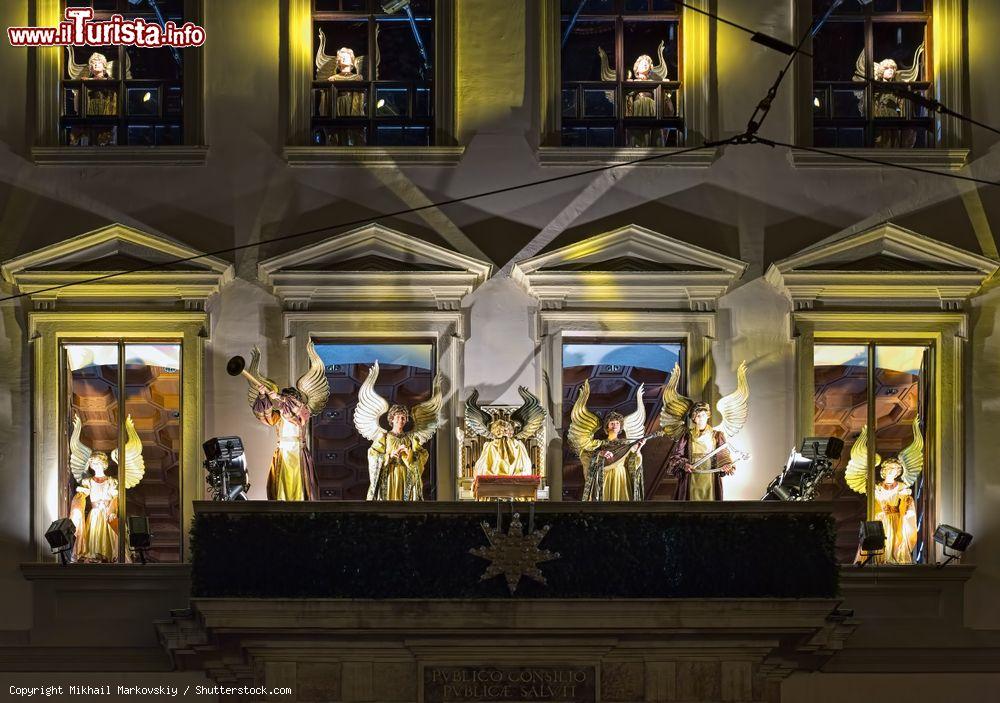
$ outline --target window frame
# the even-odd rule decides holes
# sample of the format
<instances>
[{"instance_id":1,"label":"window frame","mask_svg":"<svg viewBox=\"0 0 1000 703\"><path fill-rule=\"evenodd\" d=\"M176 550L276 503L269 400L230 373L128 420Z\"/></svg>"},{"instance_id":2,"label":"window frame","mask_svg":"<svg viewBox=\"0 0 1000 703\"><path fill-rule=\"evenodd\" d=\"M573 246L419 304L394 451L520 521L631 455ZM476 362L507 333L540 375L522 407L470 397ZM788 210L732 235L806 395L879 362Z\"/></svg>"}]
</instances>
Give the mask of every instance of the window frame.
<instances>
[{"instance_id":1,"label":"window frame","mask_svg":"<svg viewBox=\"0 0 1000 703\"><path fill-rule=\"evenodd\" d=\"M682 104L686 147L661 147L643 148L621 147L575 147L561 146L561 0L538 0L538 21L540 29L539 123L540 127L538 157L542 165L563 165L589 163L613 163L632 159L646 154L678 151L714 138L717 129L713 117L715 106L711 90L714 79L715 67L710 17L684 6L681 11L678 62L681 71L678 103ZM705 149L674 159L662 159L645 163L643 167L709 167L716 157L717 149ZM689 4L709 12L709 0L687 0Z\"/></svg>"},{"instance_id":2,"label":"window frame","mask_svg":"<svg viewBox=\"0 0 1000 703\"><path fill-rule=\"evenodd\" d=\"M208 150L205 145L204 106L204 59L202 47L181 48L184 63L182 128L183 140L182 145L158 146L131 146L127 145L78 147L62 145L60 137L61 125L62 82L64 73L65 46L35 47L36 65L35 81L36 115L34 142L31 152L34 163L41 165L204 165ZM63 18L63 0L35 0L35 26L56 26ZM203 24L205 0L184 0L184 17L197 24Z\"/></svg>"},{"instance_id":3,"label":"window frame","mask_svg":"<svg viewBox=\"0 0 1000 703\"><path fill-rule=\"evenodd\" d=\"M434 146L381 146L347 147L311 145L312 94L315 56L313 40L313 0L287 0L288 72L288 128L284 153L285 159L291 166L321 166L331 164L379 166L397 166L403 164L433 165L437 166L457 164L464 150L457 142L456 75L456 0L434 0L434 77L432 81L433 97Z\"/></svg>"},{"instance_id":4,"label":"window frame","mask_svg":"<svg viewBox=\"0 0 1000 703\"><path fill-rule=\"evenodd\" d=\"M835 154L858 155L898 164L953 170L964 167L969 155L969 129L965 123L953 117L934 114L935 147L919 149L866 147L857 149L823 149L833 154L825 154L792 150L793 165L802 168L841 168L847 165L853 168L878 168L878 165L852 161L848 162ZM948 106L962 106L965 98L964 80L967 58L962 0L930 0L931 6L928 34L934 38L928 62L933 80L932 85L933 97ZM813 70L811 57L800 56L793 68L796 95L794 117L796 143L811 147L813 143ZM812 0L796 0L794 7L795 36L803 36L813 21ZM803 49L811 53L814 45L810 39Z\"/></svg>"},{"instance_id":5,"label":"window frame","mask_svg":"<svg viewBox=\"0 0 1000 703\"><path fill-rule=\"evenodd\" d=\"M798 311L792 314L792 325L796 347L797 369L797 409L796 436L805 437L814 435L814 350L816 345L872 341L889 345L909 343L930 346L933 361L930 381L935 404L927 424L934 436L925 437L927 456L931 468L925 526L947 523L963 528L965 523L964 498L965 479L963 401L964 354L968 323L965 312L896 312L890 317L879 311L854 312ZM931 564L941 557L940 547L927 543L926 563Z\"/></svg>"},{"instance_id":6,"label":"window frame","mask_svg":"<svg viewBox=\"0 0 1000 703\"><path fill-rule=\"evenodd\" d=\"M113 310L98 312L69 310L64 312L34 311L28 314L28 337L32 346L32 514L31 545L38 561L52 560L43 536L47 527L62 516L63 508L59 482L64 475L63 459L69 434L64 415L63 390L63 372L51 373L51 369L61 369L63 345L76 343L114 342L135 343L151 339L181 345L182 396L180 470L181 564L188 558L191 537L183 528L193 516L193 502L204 498L201 462L201 441L203 429L204 348L209 314L202 312L146 312ZM59 428L55 431L41 431L43 428Z\"/></svg>"}]
</instances>

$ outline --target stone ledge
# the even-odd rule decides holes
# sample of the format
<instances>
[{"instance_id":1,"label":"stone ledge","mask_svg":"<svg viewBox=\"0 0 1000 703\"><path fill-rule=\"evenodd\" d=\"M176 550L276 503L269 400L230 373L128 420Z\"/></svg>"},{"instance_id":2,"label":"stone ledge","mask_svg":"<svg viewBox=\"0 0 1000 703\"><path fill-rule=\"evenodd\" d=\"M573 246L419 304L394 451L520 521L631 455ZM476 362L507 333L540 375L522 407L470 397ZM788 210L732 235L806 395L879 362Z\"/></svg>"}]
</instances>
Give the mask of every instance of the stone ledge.
<instances>
[{"instance_id":1,"label":"stone ledge","mask_svg":"<svg viewBox=\"0 0 1000 703\"><path fill-rule=\"evenodd\" d=\"M109 147L32 147L31 156L35 164L41 166L66 166L70 167L89 166L204 166L207 161L209 148L205 146L177 146L143 147L115 146Z\"/></svg>"},{"instance_id":2,"label":"stone ledge","mask_svg":"<svg viewBox=\"0 0 1000 703\"><path fill-rule=\"evenodd\" d=\"M965 166L970 152L968 149L890 149L868 148L866 149L826 149L829 153L820 153L795 149L790 150L790 159L795 168L848 169L853 168L880 168L884 166L858 160L858 158L876 159L893 165L952 171L959 170Z\"/></svg>"},{"instance_id":3,"label":"stone ledge","mask_svg":"<svg viewBox=\"0 0 1000 703\"><path fill-rule=\"evenodd\" d=\"M283 152L287 163L294 167L363 166L388 167L407 166L454 166L458 164L466 149L462 146L422 147L336 147L314 146L286 146Z\"/></svg>"},{"instance_id":4,"label":"stone ledge","mask_svg":"<svg viewBox=\"0 0 1000 703\"><path fill-rule=\"evenodd\" d=\"M634 165L640 167L708 168L717 158L719 151L716 147L706 147L698 151L686 151L690 147L680 148L633 148L627 147L605 148L575 147L540 147L537 152L537 159L541 166L569 166L621 164L640 159L649 159Z\"/></svg>"}]
</instances>

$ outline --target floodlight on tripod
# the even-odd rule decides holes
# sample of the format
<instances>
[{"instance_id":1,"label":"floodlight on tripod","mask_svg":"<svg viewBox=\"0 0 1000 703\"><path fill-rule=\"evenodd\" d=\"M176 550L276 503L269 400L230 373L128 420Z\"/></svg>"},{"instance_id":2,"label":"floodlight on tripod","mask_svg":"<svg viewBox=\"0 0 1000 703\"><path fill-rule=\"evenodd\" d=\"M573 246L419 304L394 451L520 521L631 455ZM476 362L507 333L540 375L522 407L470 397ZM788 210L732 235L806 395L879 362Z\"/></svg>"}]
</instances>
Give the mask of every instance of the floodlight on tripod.
<instances>
[{"instance_id":1,"label":"floodlight on tripod","mask_svg":"<svg viewBox=\"0 0 1000 703\"><path fill-rule=\"evenodd\" d=\"M806 501L814 499L821 480L831 471L833 463L839 459L843 449L843 441L834 437L812 437L804 439L799 449L793 449L783 469L768 486L761 501Z\"/></svg>"},{"instance_id":2,"label":"floodlight on tripod","mask_svg":"<svg viewBox=\"0 0 1000 703\"><path fill-rule=\"evenodd\" d=\"M250 487L242 440L238 437L229 437L213 438L202 444L206 459L203 465L207 472L206 480L213 495L213 500L222 501L244 501L248 499L246 493Z\"/></svg>"}]
</instances>

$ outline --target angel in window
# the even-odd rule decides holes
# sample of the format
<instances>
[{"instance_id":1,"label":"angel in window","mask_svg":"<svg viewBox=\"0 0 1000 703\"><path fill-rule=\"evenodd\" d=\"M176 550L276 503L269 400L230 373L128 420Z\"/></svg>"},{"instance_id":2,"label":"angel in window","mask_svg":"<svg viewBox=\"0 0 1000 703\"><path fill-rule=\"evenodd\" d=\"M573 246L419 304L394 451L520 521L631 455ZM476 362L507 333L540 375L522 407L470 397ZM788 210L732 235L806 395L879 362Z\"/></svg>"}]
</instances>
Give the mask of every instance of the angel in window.
<instances>
[{"instance_id":1,"label":"angel in window","mask_svg":"<svg viewBox=\"0 0 1000 703\"><path fill-rule=\"evenodd\" d=\"M567 435L568 442L580 458L585 475L584 501L640 501L644 499L644 479L641 450L646 438L645 431L646 416L643 401L644 385L640 384L636 394L636 410L627 416L614 411L607 414L603 422L587 408L590 393L589 380L584 382L571 413L571 420ZM595 436L599 429L604 429L605 439L599 439Z\"/></svg>"},{"instance_id":2,"label":"angel in window","mask_svg":"<svg viewBox=\"0 0 1000 703\"><path fill-rule=\"evenodd\" d=\"M370 483L367 496L368 500L423 501L423 473L430 454L423 446L432 439L441 422L440 413L442 405L441 377L435 375L431 399L412 407L413 428L409 431L404 430L411 419L411 411L401 404L391 405L374 390L380 369L377 360L370 369L368 376L359 390L358 403L354 412L355 427L362 436L372 442L368 455ZM379 422L384 414L391 428L387 431Z\"/></svg>"},{"instance_id":3,"label":"angel in window","mask_svg":"<svg viewBox=\"0 0 1000 703\"><path fill-rule=\"evenodd\" d=\"M912 421L913 438L912 443L896 456L884 460L876 453L874 459L876 466L880 467L881 480L874 483L875 519L882 522L886 540L884 553L872 555L874 563L893 564L912 564L912 552L917 543L918 533L916 510L911 488L923 469L924 458L923 454L924 442L919 426L919 417ZM868 455L869 432L866 424L852 447L849 463L845 470L845 483L856 492L865 495L870 471Z\"/></svg>"},{"instance_id":4,"label":"angel in window","mask_svg":"<svg viewBox=\"0 0 1000 703\"><path fill-rule=\"evenodd\" d=\"M316 81L358 81L367 80L367 61L365 56L356 56L354 50L348 47L342 47L332 56L326 53L326 37L323 30L319 29L319 46L315 57ZM366 91L362 90L340 90L337 95L335 116L364 116Z\"/></svg>"},{"instance_id":5,"label":"angel in window","mask_svg":"<svg viewBox=\"0 0 1000 703\"><path fill-rule=\"evenodd\" d=\"M910 67L906 69L899 69L897 62L891 58L874 62L872 71L874 83L914 83L919 79L925 50L922 42L915 51ZM881 118L905 119L909 116L908 101L897 92L888 90L880 91L873 86L872 117ZM916 142L917 130L909 129L888 128L876 130L875 146L912 148ZM853 80L857 82L865 80L866 59L864 50L858 55ZM864 113L864 93L858 91L857 95L861 112Z\"/></svg>"},{"instance_id":6,"label":"angel in window","mask_svg":"<svg viewBox=\"0 0 1000 703\"><path fill-rule=\"evenodd\" d=\"M115 562L118 558L118 516L119 478L105 475L112 461L124 470L124 485L126 489L133 488L143 479L145 467L142 452L142 443L135 429L131 416L127 416L125 424L126 438L124 462L118 462L118 449L114 450L109 458L105 452L91 450L81 440L82 420L75 414L70 442L70 462L71 472L76 483L76 492L72 500L70 518L76 529L74 559L79 562Z\"/></svg>"},{"instance_id":7,"label":"angel in window","mask_svg":"<svg viewBox=\"0 0 1000 703\"><path fill-rule=\"evenodd\" d=\"M267 498L271 500L292 501L316 500L316 486L313 458L308 445L310 418L323 410L329 397L330 391L324 365L311 339L306 346L309 367L296 382L294 387L279 389L276 383L259 372L260 352L256 346L252 349L251 360L246 372L250 383L248 399L254 414L262 423L275 427L278 442L271 460L267 483Z\"/></svg>"},{"instance_id":8,"label":"angel in window","mask_svg":"<svg viewBox=\"0 0 1000 703\"><path fill-rule=\"evenodd\" d=\"M680 376L679 365L675 365L664 388L660 424L665 434L675 440L667 458L667 470L678 479L673 500L719 501L723 499L722 475L732 475L735 469L735 458L730 442L742 429L748 417L749 405L749 388L746 376L747 367L745 361L737 368L737 387L735 391L719 400L716 407L721 416L721 427L711 425L711 406L705 402L695 402L676 391Z\"/></svg>"},{"instance_id":9,"label":"angel in window","mask_svg":"<svg viewBox=\"0 0 1000 703\"><path fill-rule=\"evenodd\" d=\"M519 387L518 391L523 401L521 407L514 411L498 410L483 411L478 404L478 391L473 391L466 402L465 415L466 427L474 434L486 439L474 468L475 475L532 475L533 465L525 441L536 437L542 428L546 414L538 398L524 387Z\"/></svg>"},{"instance_id":10,"label":"angel in window","mask_svg":"<svg viewBox=\"0 0 1000 703\"><path fill-rule=\"evenodd\" d=\"M97 52L92 53L86 64L76 63L72 47L67 46L67 72L71 80L110 80L118 77L117 73L118 61L108 59L104 54ZM126 52L126 78L131 78L130 63Z\"/></svg>"},{"instance_id":11,"label":"angel in window","mask_svg":"<svg viewBox=\"0 0 1000 703\"><path fill-rule=\"evenodd\" d=\"M665 41L661 41L657 47L658 63L654 66L652 58L647 54L643 54L637 57L633 64L632 70L628 72L627 81L632 82L664 82L668 80L668 68L664 56ZM651 117L655 118L657 113L654 92L647 90L627 92L625 98L625 117ZM616 71L609 66L607 54L599 46L598 50L601 66L601 80L606 81L616 81ZM673 114L673 104L666 104L664 114Z\"/></svg>"}]
</instances>

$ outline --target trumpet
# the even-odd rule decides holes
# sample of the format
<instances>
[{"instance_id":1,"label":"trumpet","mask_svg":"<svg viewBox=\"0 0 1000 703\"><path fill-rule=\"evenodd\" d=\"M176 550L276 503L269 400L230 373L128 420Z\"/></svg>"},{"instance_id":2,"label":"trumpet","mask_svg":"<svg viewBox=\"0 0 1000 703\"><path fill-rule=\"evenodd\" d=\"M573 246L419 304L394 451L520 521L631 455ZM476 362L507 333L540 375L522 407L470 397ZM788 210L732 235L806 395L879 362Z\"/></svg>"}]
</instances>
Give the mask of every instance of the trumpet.
<instances>
[{"instance_id":1,"label":"trumpet","mask_svg":"<svg viewBox=\"0 0 1000 703\"><path fill-rule=\"evenodd\" d=\"M252 374L246 367L246 360L241 356L237 355L228 360L226 370L229 375L234 377L242 375L252 384L266 388L270 391L277 392L279 390L275 384L264 379L259 378Z\"/></svg>"}]
</instances>

